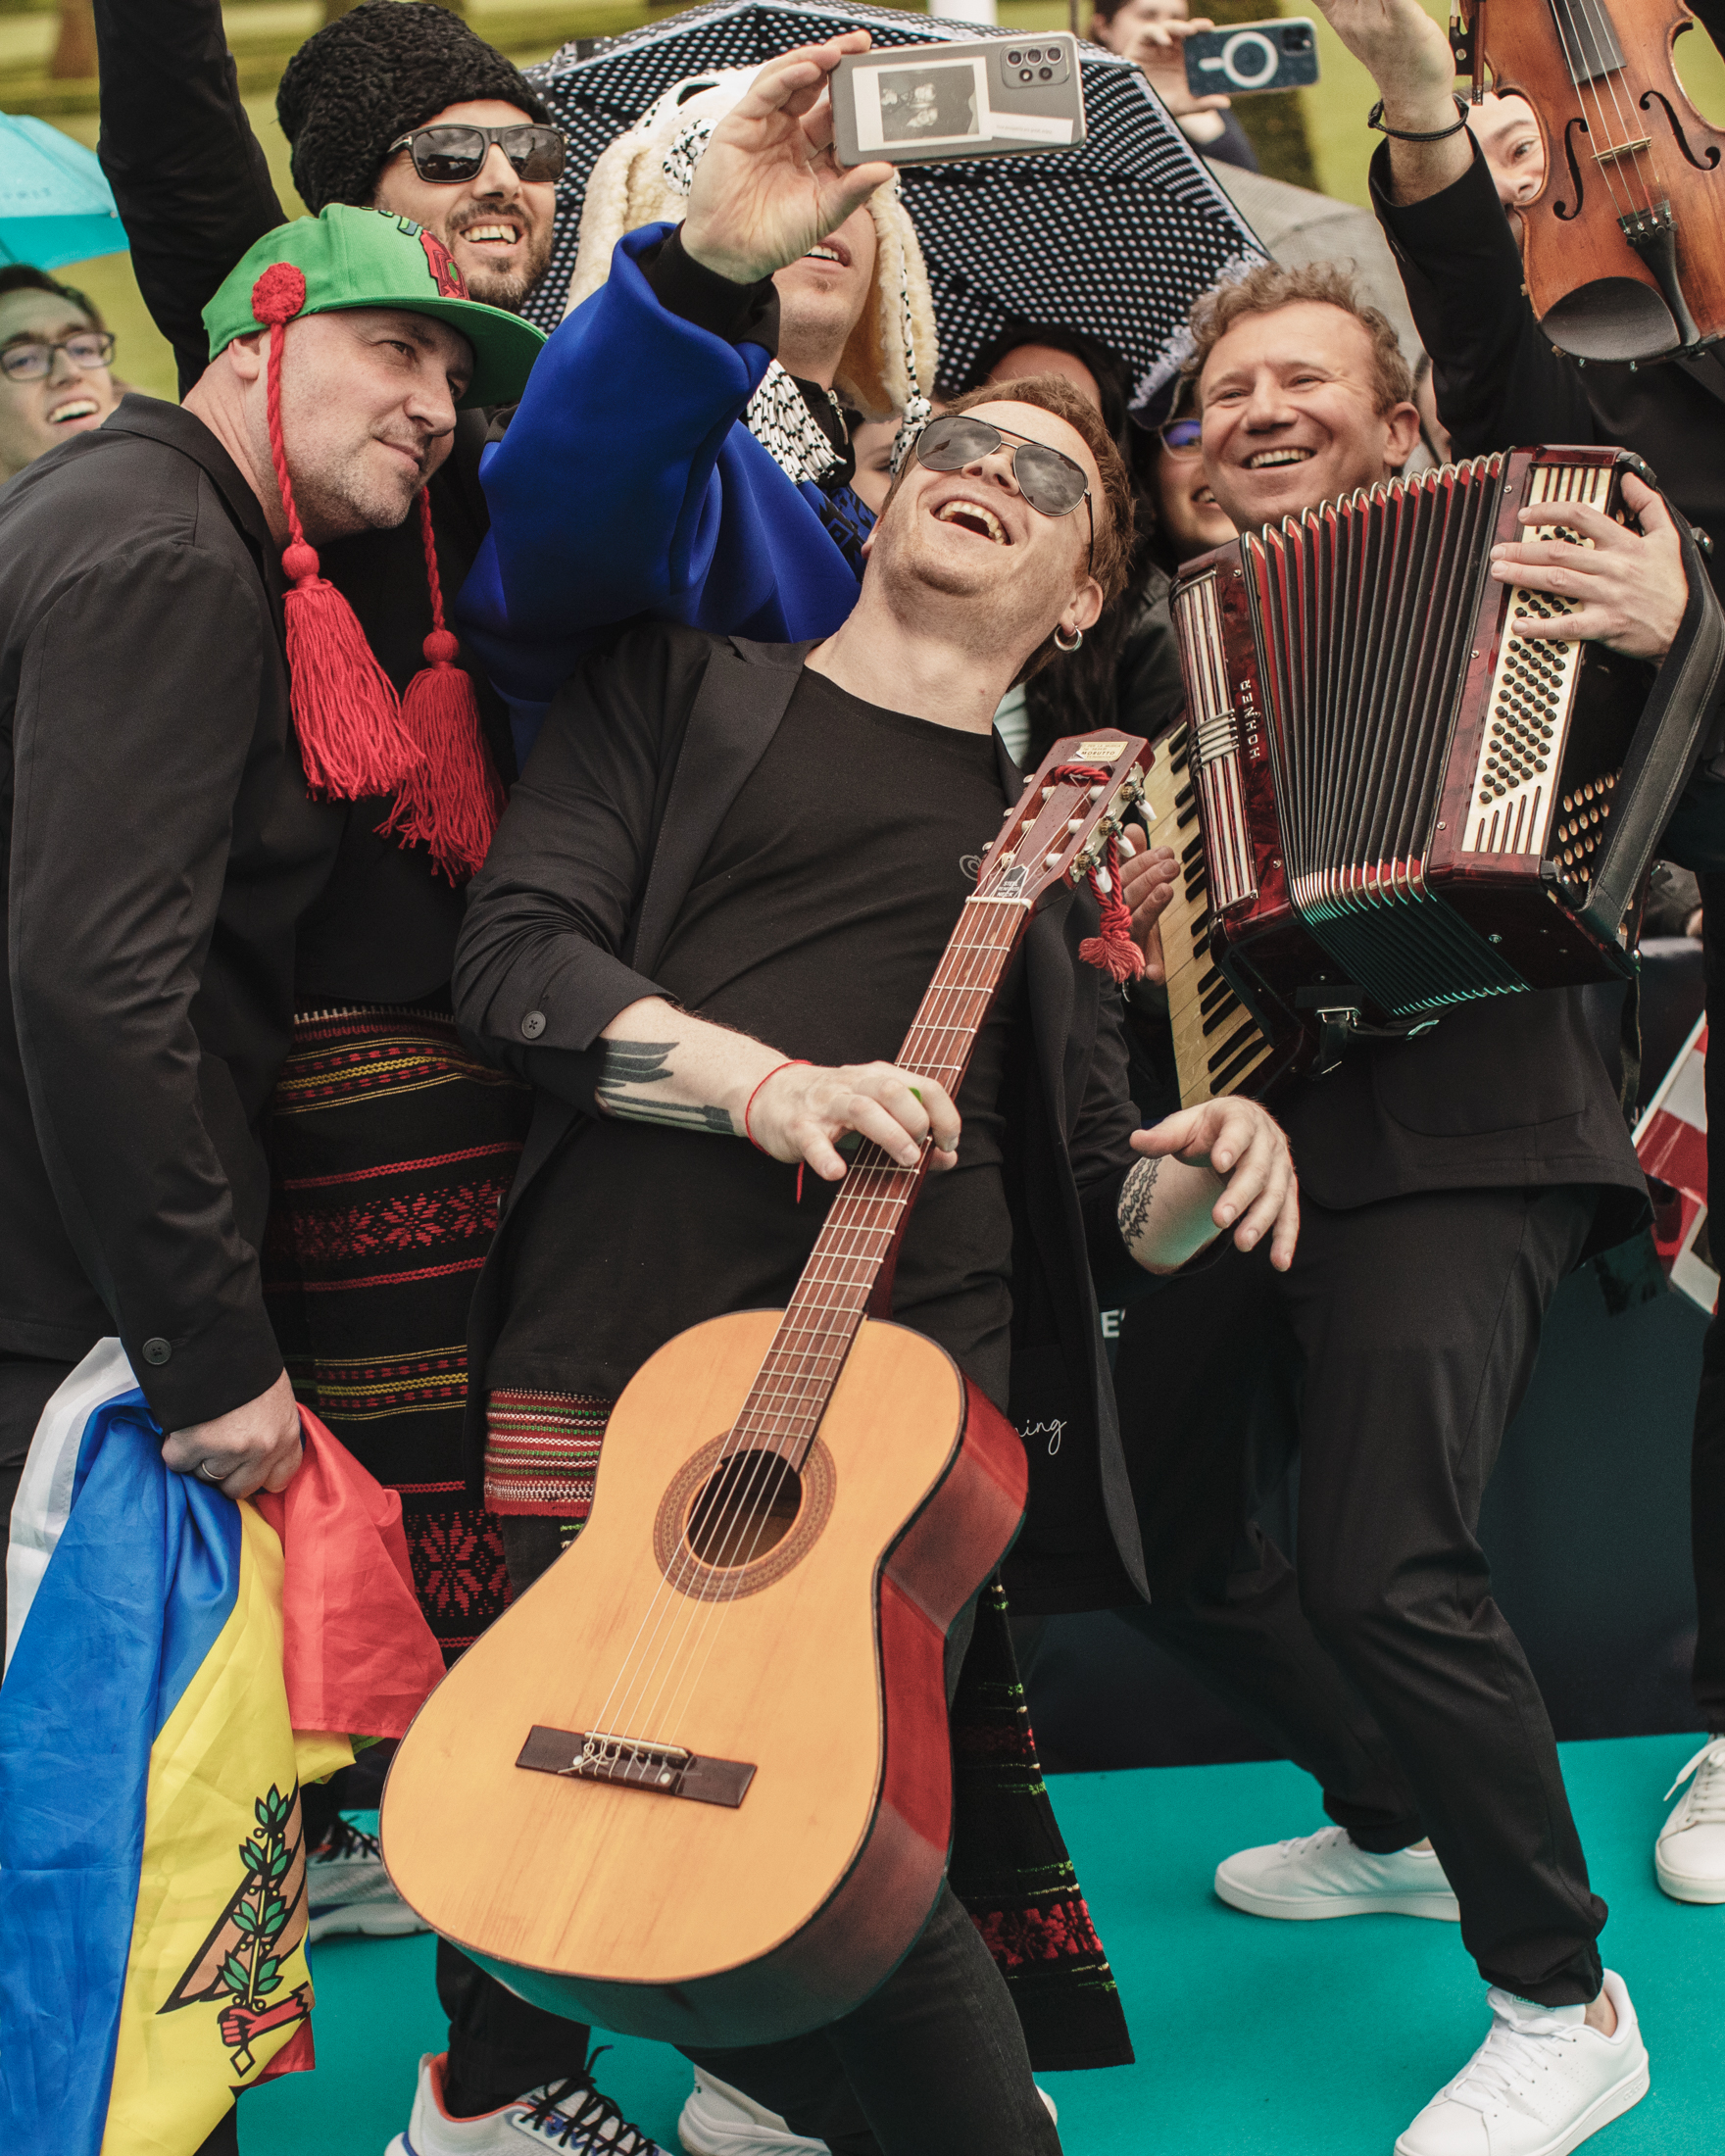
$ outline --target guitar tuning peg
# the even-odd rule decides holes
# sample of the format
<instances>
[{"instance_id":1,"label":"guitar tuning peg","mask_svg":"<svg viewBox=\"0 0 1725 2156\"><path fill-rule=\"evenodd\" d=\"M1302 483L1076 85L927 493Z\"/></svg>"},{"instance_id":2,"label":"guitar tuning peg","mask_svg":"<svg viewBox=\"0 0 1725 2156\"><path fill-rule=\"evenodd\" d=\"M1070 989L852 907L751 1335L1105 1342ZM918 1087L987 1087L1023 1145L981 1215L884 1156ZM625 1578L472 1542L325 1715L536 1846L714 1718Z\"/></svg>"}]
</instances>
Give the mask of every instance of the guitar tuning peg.
<instances>
[{"instance_id":1,"label":"guitar tuning peg","mask_svg":"<svg viewBox=\"0 0 1725 2156\"><path fill-rule=\"evenodd\" d=\"M1045 858L1045 867L1049 869L1057 869L1060 865L1061 858L1060 852L1052 852Z\"/></svg>"}]
</instances>

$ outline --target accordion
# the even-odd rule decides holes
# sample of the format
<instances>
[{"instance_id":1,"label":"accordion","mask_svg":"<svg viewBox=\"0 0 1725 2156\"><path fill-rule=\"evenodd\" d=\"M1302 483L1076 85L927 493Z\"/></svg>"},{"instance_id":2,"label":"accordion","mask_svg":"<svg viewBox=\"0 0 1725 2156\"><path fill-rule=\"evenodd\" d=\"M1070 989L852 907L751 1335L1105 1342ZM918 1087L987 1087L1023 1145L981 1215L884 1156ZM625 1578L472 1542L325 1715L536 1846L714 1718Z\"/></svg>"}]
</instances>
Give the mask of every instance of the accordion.
<instances>
[{"instance_id":1,"label":"accordion","mask_svg":"<svg viewBox=\"0 0 1725 2156\"><path fill-rule=\"evenodd\" d=\"M1523 504L1552 506L1532 535L1590 543L1563 524L1563 505L1584 502L1621 520L1620 474L1638 462L1618 449L1562 447L1514 451L1387 483L1252 534L1185 565L1171 597L1188 708L1160 787L1175 825L1152 833L1182 856L1175 915L1162 926L1183 1099L1263 1088L1298 1059L1332 1065L1349 1032L1407 1035L1464 1001L1632 975L1641 897L1656 841L1693 765L1725 640L1719 610L1686 534L1691 599L1678 644L1658 670L1588 643L1526 636L1519 624L1557 619L1580 604L1503 583L1488 574L1493 544L1529 535L1516 516Z\"/></svg>"}]
</instances>

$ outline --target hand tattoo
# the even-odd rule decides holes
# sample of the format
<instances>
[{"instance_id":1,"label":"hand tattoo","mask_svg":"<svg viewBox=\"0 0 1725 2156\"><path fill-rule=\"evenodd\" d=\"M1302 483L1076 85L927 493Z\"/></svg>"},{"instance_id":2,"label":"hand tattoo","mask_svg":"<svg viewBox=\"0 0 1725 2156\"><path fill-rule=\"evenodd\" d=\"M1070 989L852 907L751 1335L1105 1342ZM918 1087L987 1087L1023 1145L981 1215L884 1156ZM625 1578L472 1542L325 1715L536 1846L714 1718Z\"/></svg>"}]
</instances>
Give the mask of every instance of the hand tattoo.
<instances>
[{"instance_id":1,"label":"hand tattoo","mask_svg":"<svg viewBox=\"0 0 1725 2156\"><path fill-rule=\"evenodd\" d=\"M667 1082L673 1075L667 1060L674 1042L611 1041L606 1043L602 1072L595 1086L595 1098L606 1111L617 1118L728 1136L736 1135L730 1112L721 1106L677 1104L654 1098L648 1089Z\"/></svg>"},{"instance_id":2,"label":"hand tattoo","mask_svg":"<svg viewBox=\"0 0 1725 2156\"><path fill-rule=\"evenodd\" d=\"M1121 1236L1129 1250L1134 1249L1144 1232L1151 1212L1155 1186L1161 1166L1160 1158L1139 1159L1130 1170L1123 1184L1118 1203L1117 1218Z\"/></svg>"}]
</instances>

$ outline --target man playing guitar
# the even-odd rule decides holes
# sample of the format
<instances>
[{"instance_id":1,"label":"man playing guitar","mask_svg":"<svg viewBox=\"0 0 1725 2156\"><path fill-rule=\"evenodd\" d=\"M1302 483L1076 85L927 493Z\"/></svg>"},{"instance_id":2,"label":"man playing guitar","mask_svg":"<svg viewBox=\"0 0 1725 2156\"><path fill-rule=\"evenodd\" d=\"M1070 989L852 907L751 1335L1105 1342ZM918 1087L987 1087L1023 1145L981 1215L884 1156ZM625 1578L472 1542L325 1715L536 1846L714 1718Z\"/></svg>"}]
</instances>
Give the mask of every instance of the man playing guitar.
<instances>
[{"instance_id":1,"label":"man playing guitar","mask_svg":"<svg viewBox=\"0 0 1725 2156\"><path fill-rule=\"evenodd\" d=\"M1010 682L1086 629L1119 582L1129 514L1124 468L1090 406L1048 376L965 399L907 466L876 528L857 612L823 644L768 648L662 625L636 628L565 683L474 892L456 972L461 1018L540 1091L536 1124L475 1308L474 1372L490 1411L487 1477L520 1587L557 1556L574 1457L555 1458L555 1429L593 1434L638 1365L680 1330L718 1313L785 1301L815 1239L854 1132L910 1165L930 1143L938 1169L908 1230L896 1275L894 1320L930 1336L1004 1409L1011 1358L1027 1330L1088 1344L1098 1337L1093 1278L1173 1271L1223 1230L1284 1270L1294 1256L1298 1201L1282 1134L1257 1103L1222 1102L1135 1130L1116 992L1076 954L1098 919L1083 889L1037 916L957 1098L890 1061L1020 779L994 736L991 714ZM767 2047L700 2054L712 2072L838 2152L1000 2156L1057 2149L1003 1979L949 1888L915 1947L867 2004L814 2034ZM1096 1406L1092 1487L1122 1489L1112 1424L1087 1366L1073 1378ZM1117 1531L1120 1564L1139 1570L1129 1509ZM537 1415L538 1452L519 1446L522 1412ZM677 1894L669 1878L641 1881L642 1896ZM950 1640L950 1677L968 1627Z\"/></svg>"}]
</instances>

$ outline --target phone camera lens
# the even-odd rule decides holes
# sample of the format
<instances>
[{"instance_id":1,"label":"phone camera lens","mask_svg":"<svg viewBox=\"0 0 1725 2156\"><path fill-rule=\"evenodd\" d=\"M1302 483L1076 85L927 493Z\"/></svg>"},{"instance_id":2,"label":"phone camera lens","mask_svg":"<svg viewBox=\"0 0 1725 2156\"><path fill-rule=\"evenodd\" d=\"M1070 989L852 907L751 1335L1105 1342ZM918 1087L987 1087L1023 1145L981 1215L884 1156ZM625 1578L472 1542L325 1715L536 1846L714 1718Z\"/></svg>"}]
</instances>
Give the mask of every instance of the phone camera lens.
<instances>
[{"instance_id":1,"label":"phone camera lens","mask_svg":"<svg viewBox=\"0 0 1725 2156\"><path fill-rule=\"evenodd\" d=\"M1301 24L1287 26L1282 35L1283 50L1292 53L1303 53L1310 49L1312 42L1311 31Z\"/></svg>"},{"instance_id":2,"label":"phone camera lens","mask_svg":"<svg viewBox=\"0 0 1725 2156\"><path fill-rule=\"evenodd\" d=\"M1039 62L1043 57L1040 48L1026 49L1025 59L1033 64Z\"/></svg>"},{"instance_id":3,"label":"phone camera lens","mask_svg":"<svg viewBox=\"0 0 1725 2156\"><path fill-rule=\"evenodd\" d=\"M1053 76L1053 72L1052 68L1045 66L1039 72L1040 79L1045 81L1052 80Z\"/></svg>"},{"instance_id":4,"label":"phone camera lens","mask_svg":"<svg viewBox=\"0 0 1725 2156\"><path fill-rule=\"evenodd\" d=\"M1009 66L1017 66L1021 64L1022 54L1016 51L1009 51L1007 58Z\"/></svg>"}]
</instances>

